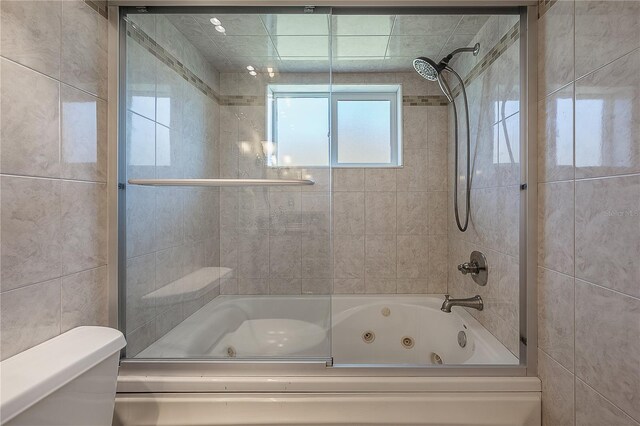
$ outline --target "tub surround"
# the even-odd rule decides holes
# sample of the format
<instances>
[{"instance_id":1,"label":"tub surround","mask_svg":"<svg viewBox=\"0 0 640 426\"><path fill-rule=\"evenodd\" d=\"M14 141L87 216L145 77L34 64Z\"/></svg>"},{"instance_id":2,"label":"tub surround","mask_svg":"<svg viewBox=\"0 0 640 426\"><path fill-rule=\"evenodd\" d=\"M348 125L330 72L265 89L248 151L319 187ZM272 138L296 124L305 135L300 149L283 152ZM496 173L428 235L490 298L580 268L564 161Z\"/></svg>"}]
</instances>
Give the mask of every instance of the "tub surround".
<instances>
[{"instance_id":1,"label":"tub surround","mask_svg":"<svg viewBox=\"0 0 640 426\"><path fill-rule=\"evenodd\" d=\"M640 288L640 270L636 261L640 253L640 3L632 1L580 1L558 0L539 19L539 185L539 258L538 289L539 319L539 373L543 383L543 425L575 424L584 425L638 425L640 421Z\"/></svg>"},{"instance_id":2,"label":"tub surround","mask_svg":"<svg viewBox=\"0 0 640 426\"><path fill-rule=\"evenodd\" d=\"M107 282L107 123L107 22L106 17L82 1L1 1L0 6L0 55L1 93L0 124L2 157L0 164L1 229L0 254L1 327L0 358L5 359L74 327L82 325L106 325L108 321Z\"/></svg>"}]
</instances>

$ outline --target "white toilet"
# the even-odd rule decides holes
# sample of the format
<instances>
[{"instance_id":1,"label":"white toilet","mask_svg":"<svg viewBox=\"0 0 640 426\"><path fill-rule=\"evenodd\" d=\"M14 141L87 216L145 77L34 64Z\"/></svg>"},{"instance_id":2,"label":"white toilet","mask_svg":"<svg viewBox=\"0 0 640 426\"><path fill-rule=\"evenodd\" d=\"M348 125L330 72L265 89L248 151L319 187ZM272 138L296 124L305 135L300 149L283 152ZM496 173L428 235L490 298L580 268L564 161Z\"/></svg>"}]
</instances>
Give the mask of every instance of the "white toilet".
<instances>
[{"instance_id":1,"label":"white toilet","mask_svg":"<svg viewBox=\"0 0 640 426\"><path fill-rule=\"evenodd\" d=\"M10 426L35 426L80 425L84 426L97 425L104 426L111 425L112 421L118 369L119 353L126 343L122 333L114 329L103 327L78 327L5 360L0 363L0 424Z\"/></svg>"}]
</instances>

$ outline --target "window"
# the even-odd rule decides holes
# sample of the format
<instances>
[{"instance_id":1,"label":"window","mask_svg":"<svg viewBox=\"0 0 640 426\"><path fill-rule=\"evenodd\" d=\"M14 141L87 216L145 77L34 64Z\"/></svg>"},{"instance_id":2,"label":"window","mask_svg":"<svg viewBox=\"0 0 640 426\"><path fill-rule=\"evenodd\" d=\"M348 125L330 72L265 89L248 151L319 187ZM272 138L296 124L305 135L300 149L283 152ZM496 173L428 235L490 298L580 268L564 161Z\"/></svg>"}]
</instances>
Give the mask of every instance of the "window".
<instances>
[{"instance_id":1,"label":"window","mask_svg":"<svg viewBox=\"0 0 640 426\"><path fill-rule=\"evenodd\" d=\"M324 85L270 85L268 91L268 128L270 140L266 147L270 167L315 166L354 167L392 167L401 165L402 141L401 127L401 91L399 85L367 85L351 86L335 85L331 87Z\"/></svg>"}]
</instances>

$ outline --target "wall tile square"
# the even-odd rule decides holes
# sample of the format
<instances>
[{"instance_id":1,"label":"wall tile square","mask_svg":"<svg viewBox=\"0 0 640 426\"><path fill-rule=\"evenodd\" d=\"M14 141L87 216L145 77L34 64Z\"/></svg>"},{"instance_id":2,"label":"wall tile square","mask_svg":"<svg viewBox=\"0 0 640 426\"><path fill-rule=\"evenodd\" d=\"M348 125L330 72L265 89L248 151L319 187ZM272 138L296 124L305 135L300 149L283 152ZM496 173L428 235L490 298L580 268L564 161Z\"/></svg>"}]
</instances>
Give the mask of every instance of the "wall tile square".
<instances>
[{"instance_id":1,"label":"wall tile square","mask_svg":"<svg viewBox=\"0 0 640 426\"><path fill-rule=\"evenodd\" d=\"M577 378L575 383L576 401L576 424L583 426L600 426L605 425L628 426L637 426L639 423L630 418L629 416L612 404L581 380Z\"/></svg>"},{"instance_id":2,"label":"wall tile square","mask_svg":"<svg viewBox=\"0 0 640 426\"><path fill-rule=\"evenodd\" d=\"M108 293L107 270L106 266L81 272L62 278L61 299L61 331L63 332L79 326L95 325L102 326L108 326Z\"/></svg>"},{"instance_id":3,"label":"wall tile square","mask_svg":"<svg viewBox=\"0 0 640 426\"><path fill-rule=\"evenodd\" d=\"M100 266L107 264L107 234L108 226L107 193L106 184L67 181L63 181L61 187L62 229L62 270L64 275Z\"/></svg>"},{"instance_id":4,"label":"wall tile square","mask_svg":"<svg viewBox=\"0 0 640 426\"><path fill-rule=\"evenodd\" d=\"M106 19L96 12L82 0L68 0L62 2L62 23L61 46L61 81L90 93L103 99L107 99L107 87L108 55L107 51L108 37L108 23Z\"/></svg>"},{"instance_id":5,"label":"wall tile square","mask_svg":"<svg viewBox=\"0 0 640 426\"><path fill-rule=\"evenodd\" d=\"M335 235L364 235L365 229L365 194L362 192L337 192L333 194L333 223Z\"/></svg>"},{"instance_id":6,"label":"wall tile square","mask_svg":"<svg viewBox=\"0 0 640 426\"><path fill-rule=\"evenodd\" d=\"M370 192L365 194L365 233L369 235L396 234L396 192Z\"/></svg>"},{"instance_id":7,"label":"wall tile square","mask_svg":"<svg viewBox=\"0 0 640 426\"><path fill-rule=\"evenodd\" d=\"M574 425L574 377L572 373L565 369L542 351L538 350L538 374L542 382L542 426Z\"/></svg>"},{"instance_id":8,"label":"wall tile square","mask_svg":"<svg viewBox=\"0 0 640 426\"><path fill-rule=\"evenodd\" d=\"M548 95L569 83L574 79L574 4L583 2L574 2L574 0L560 0L542 16L538 23L538 99L542 100Z\"/></svg>"},{"instance_id":9,"label":"wall tile square","mask_svg":"<svg viewBox=\"0 0 640 426\"><path fill-rule=\"evenodd\" d=\"M336 235L334 238L334 278L341 279L364 278L365 246L365 240L364 236L346 236ZM333 290L338 290L335 286ZM338 284L334 282L334 286Z\"/></svg>"},{"instance_id":10,"label":"wall tile square","mask_svg":"<svg viewBox=\"0 0 640 426\"><path fill-rule=\"evenodd\" d=\"M61 15L62 14L61 1L35 1L3 0L0 9L1 20L0 25L0 40L3 56L54 78L59 78L60 72Z\"/></svg>"},{"instance_id":11,"label":"wall tile square","mask_svg":"<svg viewBox=\"0 0 640 426\"><path fill-rule=\"evenodd\" d=\"M640 256L640 175L633 176L576 181L576 234L575 239L576 261L576 277L640 298L640 265L637 261Z\"/></svg>"},{"instance_id":12,"label":"wall tile square","mask_svg":"<svg viewBox=\"0 0 640 426\"><path fill-rule=\"evenodd\" d=\"M581 178L636 173L640 171L640 48L633 52L594 72L575 82L575 146L576 178ZM606 3L614 4L618 2L614 1Z\"/></svg>"},{"instance_id":13,"label":"wall tile square","mask_svg":"<svg viewBox=\"0 0 640 426\"><path fill-rule=\"evenodd\" d=\"M538 268L538 347L570 371L573 371L574 363L574 312L575 308L574 289L574 278L543 268Z\"/></svg>"},{"instance_id":14,"label":"wall tile square","mask_svg":"<svg viewBox=\"0 0 640 426\"><path fill-rule=\"evenodd\" d=\"M538 184L538 261L539 265L572 276L574 272L574 182L559 182L557 183Z\"/></svg>"},{"instance_id":15,"label":"wall tile square","mask_svg":"<svg viewBox=\"0 0 640 426\"><path fill-rule=\"evenodd\" d=\"M59 278L2 293L0 300L0 321L1 325L0 342L0 359L3 360L60 334L61 328L60 320L61 304L61 283Z\"/></svg>"},{"instance_id":16,"label":"wall tile square","mask_svg":"<svg viewBox=\"0 0 640 426\"><path fill-rule=\"evenodd\" d=\"M62 254L61 208L60 204L61 184L56 180L0 176L1 203L0 230L2 237L0 248L2 268L1 273L2 291L9 290L62 276Z\"/></svg>"},{"instance_id":17,"label":"wall tile square","mask_svg":"<svg viewBox=\"0 0 640 426\"><path fill-rule=\"evenodd\" d=\"M634 418L640 420L640 300L623 295L576 279L575 348L575 375ZM594 312L598 313L595 317Z\"/></svg>"},{"instance_id":18,"label":"wall tile square","mask_svg":"<svg viewBox=\"0 0 640 426\"><path fill-rule=\"evenodd\" d=\"M538 159L538 181L545 182L566 180L574 178L574 132L573 128L574 100L574 85L570 84L539 102L538 107L538 136L539 140Z\"/></svg>"},{"instance_id":19,"label":"wall tile square","mask_svg":"<svg viewBox=\"0 0 640 426\"><path fill-rule=\"evenodd\" d=\"M61 178L101 182L106 182L107 176L107 103L101 100L66 85L61 85L60 136L61 134L60 144Z\"/></svg>"},{"instance_id":20,"label":"wall tile square","mask_svg":"<svg viewBox=\"0 0 640 426\"><path fill-rule=\"evenodd\" d=\"M3 124L0 130L2 155L0 165L1 173L36 176L60 177L60 139L59 135L60 115L59 108L60 90L58 82L3 58L0 62L1 83L0 92L0 118ZM14 4L22 2L6 2Z\"/></svg>"}]
</instances>

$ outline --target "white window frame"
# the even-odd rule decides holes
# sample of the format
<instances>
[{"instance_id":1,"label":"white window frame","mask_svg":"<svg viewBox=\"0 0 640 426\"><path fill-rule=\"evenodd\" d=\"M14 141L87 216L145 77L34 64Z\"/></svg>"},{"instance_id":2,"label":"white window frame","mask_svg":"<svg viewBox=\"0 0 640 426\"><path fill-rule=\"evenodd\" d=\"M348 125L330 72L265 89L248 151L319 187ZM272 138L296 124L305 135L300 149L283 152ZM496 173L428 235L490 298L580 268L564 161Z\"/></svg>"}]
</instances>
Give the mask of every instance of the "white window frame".
<instances>
[{"instance_id":1,"label":"white window frame","mask_svg":"<svg viewBox=\"0 0 640 426\"><path fill-rule=\"evenodd\" d=\"M329 158L329 165L297 165L269 164L270 167L321 167L344 168L398 168L403 166L402 149L402 91L400 85L334 85L330 87L326 85L293 85L289 86L275 85L269 85L267 89L268 106L267 111L267 125L269 138L274 144L270 144L268 155L270 164L273 156L277 159L277 152L273 152L275 143L276 150L278 145L276 130L277 126L277 99L285 97L301 97L305 98L322 97L328 99L329 110L327 111L329 132L328 136ZM337 109L338 101L390 101L390 163L339 163L338 153L339 139L337 121Z\"/></svg>"}]
</instances>

